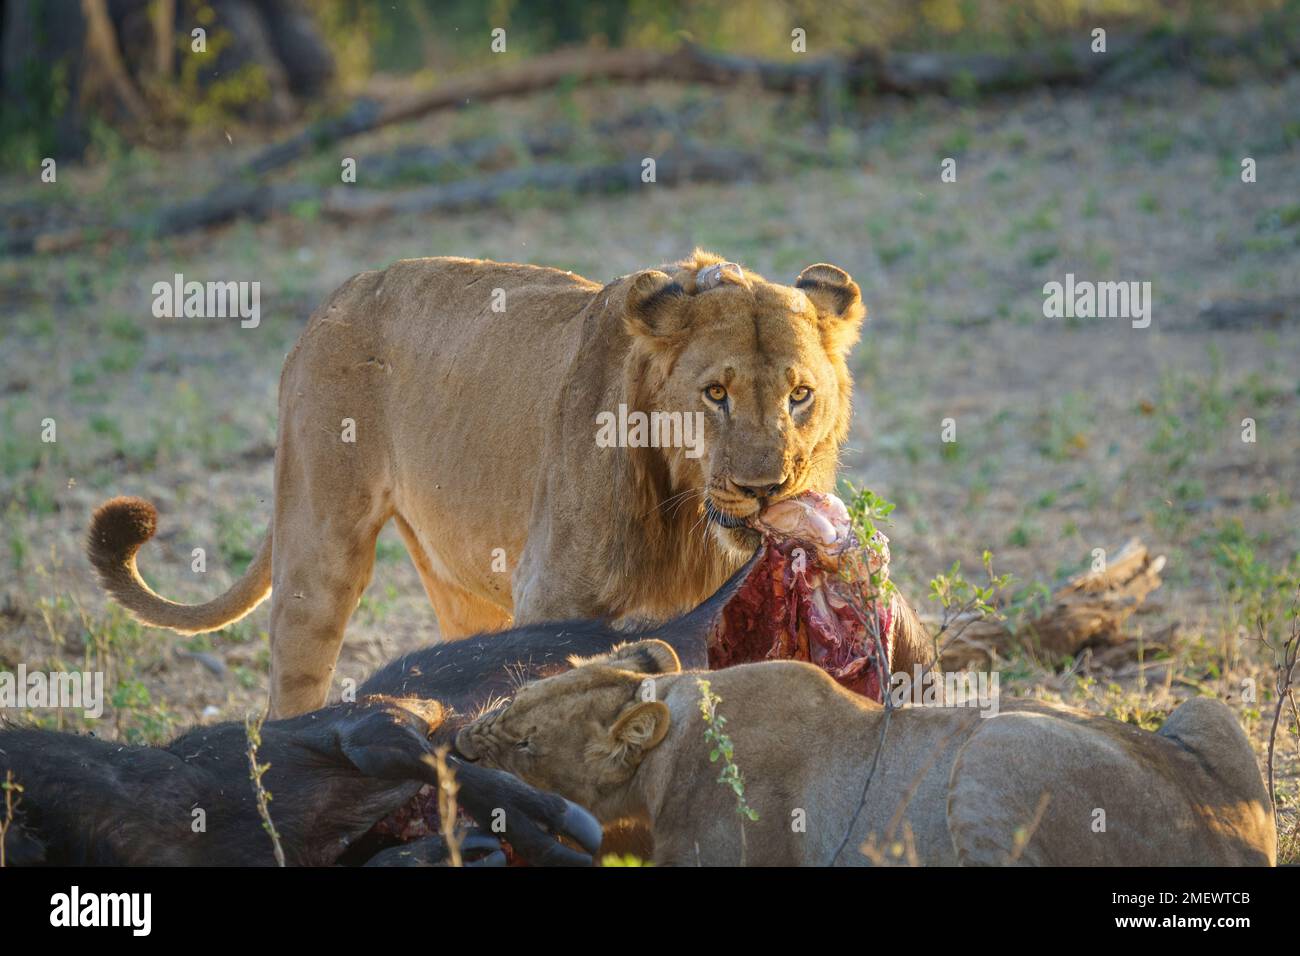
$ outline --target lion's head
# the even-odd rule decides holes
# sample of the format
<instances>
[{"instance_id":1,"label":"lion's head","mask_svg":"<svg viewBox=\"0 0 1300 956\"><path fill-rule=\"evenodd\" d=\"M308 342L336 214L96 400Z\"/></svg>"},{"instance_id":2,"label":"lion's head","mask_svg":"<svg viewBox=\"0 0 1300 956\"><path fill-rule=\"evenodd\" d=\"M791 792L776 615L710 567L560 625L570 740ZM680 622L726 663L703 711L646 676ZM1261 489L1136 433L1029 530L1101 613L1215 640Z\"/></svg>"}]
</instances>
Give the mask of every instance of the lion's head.
<instances>
[{"instance_id":1,"label":"lion's head","mask_svg":"<svg viewBox=\"0 0 1300 956\"><path fill-rule=\"evenodd\" d=\"M813 489L832 489L839 448L849 429L852 385L845 357L858 338L865 313L859 288L844 270L823 263L805 268L792 286L778 285L716 256L698 251L689 259L663 270L647 270L632 277L627 291L625 326L632 340L626 361L624 388L630 407L644 411L690 414L704 429L697 449L674 449L657 457L642 452L638 466L647 471L663 470L658 491L698 496L694 502L722 544L752 550L754 543L744 524L766 504Z\"/></svg>"},{"instance_id":2,"label":"lion's head","mask_svg":"<svg viewBox=\"0 0 1300 956\"><path fill-rule=\"evenodd\" d=\"M589 808L606 821L619 815L621 794L644 757L664 740L671 725L667 706L644 691L643 684L650 675L679 673L680 663L670 644L654 639L625 644L603 656L580 662L573 670L523 686L509 704L472 722L457 733L456 752L466 759L508 771L535 786L557 792Z\"/></svg>"}]
</instances>

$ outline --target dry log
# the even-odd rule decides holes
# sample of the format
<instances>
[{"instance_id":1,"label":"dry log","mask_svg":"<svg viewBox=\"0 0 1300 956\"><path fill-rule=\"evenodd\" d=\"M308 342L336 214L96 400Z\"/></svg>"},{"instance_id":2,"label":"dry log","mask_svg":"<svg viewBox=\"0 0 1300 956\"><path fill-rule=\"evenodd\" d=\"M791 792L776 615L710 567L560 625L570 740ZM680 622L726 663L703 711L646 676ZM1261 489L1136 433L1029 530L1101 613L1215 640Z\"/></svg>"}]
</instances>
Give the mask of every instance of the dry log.
<instances>
[{"instance_id":1,"label":"dry log","mask_svg":"<svg viewBox=\"0 0 1300 956\"><path fill-rule=\"evenodd\" d=\"M667 133L682 139L690 127L708 108L706 104L697 103L678 110L670 110L656 105L634 110L609 120L597 119L584 129L568 123L560 123L514 137L494 135L454 141L444 146L413 144L401 146L382 154L357 156L360 180L382 182L414 173L429 178L444 170L454 171L468 167L500 168L517 163L522 153L535 160L551 157L571 149L584 133L595 139L627 145L630 133L646 140Z\"/></svg>"},{"instance_id":2,"label":"dry log","mask_svg":"<svg viewBox=\"0 0 1300 956\"><path fill-rule=\"evenodd\" d=\"M1107 55L1092 53L1089 43L1083 42L1013 54L951 53L928 53L906 52L879 54L873 51L866 52L851 72L865 85L878 91L900 95L947 94L959 89L975 92L989 92L1043 85L1080 84L1100 76L1131 51L1150 41L1143 37L1115 37Z\"/></svg>"},{"instance_id":3,"label":"dry log","mask_svg":"<svg viewBox=\"0 0 1300 956\"><path fill-rule=\"evenodd\" d=\"M574 195L628 191L637 188L654 188L641 181L641 159L631 159L620 162L583 166L564 164L539 164L460 181L397 191L379 191L340 186L332 187L321 196L323 215L342 220L365 220L400 214L461 211L494 205L507 195L527 189ZM761 160L755 155L735 150L687 148L667 151L656 161L656 184L672 186L690 182L736 182L751 178L761 170Z\"/></svg>"},{"instance_id":4,"label":"dry log","mask_svg":"<svg viewBox=\"0 0 1300 956\"><path fill-rule=\"evenodd\" d=\"M1241 330L1277 329L1287 322L1300 318L1300 296L1282 296L1269 298L1243 298L1218 300L1204 304L1199 311L1200 322L1213 329Z\"/></svg>"},{"instance_id":5,"label":"dry log","mask_svg":"<svg viewBox=\"0 0 1300 956\"><path fill-rule=\"evenodd\" d=\"M1025 649L1056 663L1089 648L1110 648L1127 642L1123 626L1150 593L1161 585L1160 573L1165 565L1164 556L1151 556L1139 539L1132 539L1111 558L1103 572L1088 571L1073 578L1055 592L1044 610L1032 619L1022 622L1014 631L1003 621L973 617L951 622L947 632L955 636L945 645L945 637L940 637L942 666L946 669L959 669L972 664L984 665L1017 649ZM922 619L933 633L938 631L939 621Z\"/></svg>"},{"instance_id":6,"label":"dry log","mask_svg":"<svg viewBox=\"0 0 1300 956\"><path fill-rule=\"evenodd\" d=\"M260 151L241 169L244 175L260 175L284 166L326 145L355 135L424 116L435 112L551 88L562 82L589 83L597 80L639 82L655 78L668 57L657 51L635 50L607 51L568 51L536 57L513 69L485 77L475 76L447 84L434 91L381 104L371 99L360 99L343 115L317 122L284 141Z\"/></svg>"},{"instance_id":7,"label":"dry log","mask_svg":"<svg viewBox=\"0 0 1300 956\"><path fill-rule=\"evenodd\" d=\"M224 185L197 200L170 207L155 215L111 227L93 229L37 230L0 237L0 250L12 253L45 253L71 250L89 242L116 240L138 233L158 237L187 232L241 218L262 219L302 202L319 201L322 215L344 221L363 220L400 214L460 211L494 205L509 194L528 189L561 194L586 194L654 187L641 181L641 158L635 157L619 162L581 166L569 164L537 164L453 182L402 190L384 191L344 185L325 187L303 184ZM667 150L656 158L656 185L674 186L690 182L742 182L760 175L764 166L760 156L738 150L704 148L687 144Z\"/></svg>"}]
</instances>

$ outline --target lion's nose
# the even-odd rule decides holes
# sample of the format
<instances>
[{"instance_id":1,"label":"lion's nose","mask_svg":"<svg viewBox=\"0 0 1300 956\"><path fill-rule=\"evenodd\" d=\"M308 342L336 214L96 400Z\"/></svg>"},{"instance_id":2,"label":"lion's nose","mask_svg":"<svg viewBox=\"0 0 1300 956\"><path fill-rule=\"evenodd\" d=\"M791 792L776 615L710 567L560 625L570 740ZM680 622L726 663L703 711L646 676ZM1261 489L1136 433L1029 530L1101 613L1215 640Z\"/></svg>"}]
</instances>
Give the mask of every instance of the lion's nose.
<instances>
[{"instance_id":1,"label":"lion's nose","mask_svg":"<svg viewBox=\"0 0 1300 956\"><path fill-rule=\"evenodd\" d=\"M779 493L785 486L788 480L784 477L776 481L765 480L731 479L732 486L740 493L751 498L769 498Z\"/></svg>"}]
</instances>

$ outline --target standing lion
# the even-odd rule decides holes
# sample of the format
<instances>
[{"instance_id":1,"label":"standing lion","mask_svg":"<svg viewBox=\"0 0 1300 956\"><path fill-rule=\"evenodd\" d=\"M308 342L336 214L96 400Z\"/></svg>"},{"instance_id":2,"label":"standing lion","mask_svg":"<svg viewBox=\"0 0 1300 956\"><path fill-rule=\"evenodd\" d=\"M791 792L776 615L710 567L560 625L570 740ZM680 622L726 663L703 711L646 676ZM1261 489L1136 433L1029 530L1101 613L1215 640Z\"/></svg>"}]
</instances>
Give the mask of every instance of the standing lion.
<instances>
[{"instance_id":1,"label":"standing lion","mask_svg":"<svg viewBox=\"0 0 1300 956\"><path fill-rule=\"evenodd\" d=\"M347 621L371 577L377 536L389 520L396 522L436 612L443 637L455 638L521 623L579 617L654 620L698 604L751 554L759 539L744 523L767 503L810 490L832 491L839 449L849 430L852 385L846 361L865 316L859 288L846 272L825 263L805 268L791 287L777 284L699 250L682 262L621 277L603 286L559 269L454 258L413 259L352 277L317 310L286 361L281 377L273 520L244 576L223 594L201 605L176 604L151 591L136 569L136 553L155 531L156 511L141 499L117 498L97 509L90 533L90 556L106 589L143 623L187 633L217 630L243 617L271 593L271 714L285 718L324 703ZM597 441L598 421L637 411L701 425L694 446L635 433L613 448Z\"/></svg>"}]
</instances>

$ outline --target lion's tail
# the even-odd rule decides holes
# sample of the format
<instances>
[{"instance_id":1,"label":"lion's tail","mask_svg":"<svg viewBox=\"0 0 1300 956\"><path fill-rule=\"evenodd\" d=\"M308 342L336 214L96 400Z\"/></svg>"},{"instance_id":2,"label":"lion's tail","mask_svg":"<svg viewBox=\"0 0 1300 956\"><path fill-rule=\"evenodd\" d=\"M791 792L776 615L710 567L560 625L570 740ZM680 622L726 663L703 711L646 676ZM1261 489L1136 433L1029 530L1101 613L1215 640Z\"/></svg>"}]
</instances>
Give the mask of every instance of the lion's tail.
<instances>
[{"instance_id":1,"label":"lion's tail","mask_svg":"<svg viewBox=\"0 0 1300 956\"><path fill-rule=\"evenodd\" d=\"M101 586L141 623L189 634L218 630L246 616L269 594L271 587L272 534L268 529L252 562L243 576L222 595L206 603L189 605L175 603L155 593L140 576L135 557L142 545L155 535L158 513L150 502L134 497L117 497L104 503L94 512L87 541L88 556L97 573Z\"/></svg>"}]
</instances>

